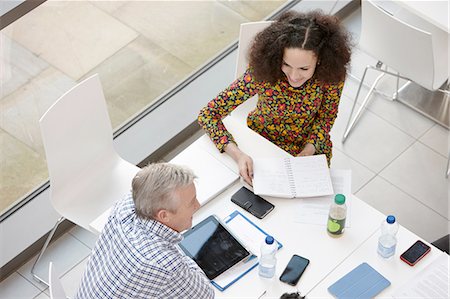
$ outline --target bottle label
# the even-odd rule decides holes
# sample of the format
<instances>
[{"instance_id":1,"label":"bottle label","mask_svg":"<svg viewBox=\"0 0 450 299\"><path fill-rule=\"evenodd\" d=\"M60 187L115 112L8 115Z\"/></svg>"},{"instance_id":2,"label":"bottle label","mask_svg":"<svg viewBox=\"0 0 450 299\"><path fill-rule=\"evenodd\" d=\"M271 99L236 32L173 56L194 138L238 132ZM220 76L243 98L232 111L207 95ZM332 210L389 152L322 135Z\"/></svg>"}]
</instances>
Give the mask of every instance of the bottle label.
<instances>
[{"instance_id":1,"label":"bottle label","mask_svg":"<svg viewBox=\"0 0 450 299\"><path fill-rule=\"evenodd\" d=\"M339 235L343 233L345 227L345 223L346 219L335 219L329 216L328 218L327 227L327 231L331 234L335 235Z\"/></svg>"}]
</instances>

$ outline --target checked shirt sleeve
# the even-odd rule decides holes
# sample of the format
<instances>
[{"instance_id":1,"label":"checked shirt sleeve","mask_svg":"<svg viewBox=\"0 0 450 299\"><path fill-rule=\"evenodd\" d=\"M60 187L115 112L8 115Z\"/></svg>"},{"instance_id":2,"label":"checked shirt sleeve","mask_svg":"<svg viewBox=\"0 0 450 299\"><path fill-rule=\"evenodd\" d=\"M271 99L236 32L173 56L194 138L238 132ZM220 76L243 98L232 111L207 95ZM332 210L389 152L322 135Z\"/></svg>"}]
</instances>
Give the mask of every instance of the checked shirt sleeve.
<instances>
[{"instance_id":1,"label":"checked shirt sleeve","mask_svg":"<svg viewBox=\"0 0 450 299\"><path fill-rule=\"evenodd\" d=\"M250 70L247 70L244 74L232 83L229 87L224 90L215 98L206 105L200 112L198 118L198 122L218 148L220 152L223 152L227 144L231 142L236 143L232 135L227 130L222 121L222 119L242 103L253 96L257 93L256 85Z\"/></svg>"},{"instance_id":2,"label":"checked shirt sleeve","mask_svg":"<svg viewBox=\"0 0 450 299\"><path fill-rule=\"evenodd\" d=\"M322 102L314 121L312 129L306 142L314 145L317 152L326 154L329 166L330 162L332 145L329 134L337 116L339 103L344 83L343 81L337 84L329 84L325 85L326 91Z\"/></svg>"},{"instance_id":3,"label":"checked shirt sleeve","mask_svg":"<svg viewBox=\"0 0 450 299\"><path fill-rule=\"evenodd\" d=\"M168 292L167 297L163 295L161 298L189 298L210 299L214 298L214 292L212 285L203 272L195 263L193 260L186 256L183 256L183 265L172 277L168 283L169 285L165 288Z\"/></svg>"}]
</instances>

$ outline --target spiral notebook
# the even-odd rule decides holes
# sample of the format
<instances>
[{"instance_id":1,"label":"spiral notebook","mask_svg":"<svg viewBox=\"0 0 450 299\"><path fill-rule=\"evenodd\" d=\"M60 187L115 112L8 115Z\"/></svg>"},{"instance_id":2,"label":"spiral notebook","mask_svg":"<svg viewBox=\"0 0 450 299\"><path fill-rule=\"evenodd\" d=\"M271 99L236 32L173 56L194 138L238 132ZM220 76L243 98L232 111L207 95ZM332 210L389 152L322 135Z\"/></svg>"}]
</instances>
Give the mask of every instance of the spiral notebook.
<instances>
[{"instance_id":1,"label":"spiral notebook","mask_svg":"<svg viewBox=\"0 0 450 299\"><path fill-rule=\"evenodd\" d=\"M312 155L314 156L290 157L258 159L254 159L254 166L253 189L254 193L260 195L289 198L308 197L324 196L333 194L333 188L329 170L325 155Z\"/></svg>"}]
</instances>

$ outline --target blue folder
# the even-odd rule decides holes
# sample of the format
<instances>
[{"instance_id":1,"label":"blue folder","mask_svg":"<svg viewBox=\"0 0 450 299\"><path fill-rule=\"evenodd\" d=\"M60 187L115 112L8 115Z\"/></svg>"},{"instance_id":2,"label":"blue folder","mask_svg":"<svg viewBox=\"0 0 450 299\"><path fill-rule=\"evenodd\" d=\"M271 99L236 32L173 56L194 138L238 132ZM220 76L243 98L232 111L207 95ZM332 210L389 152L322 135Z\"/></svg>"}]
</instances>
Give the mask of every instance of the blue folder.
<instances>
[{"instance_id":1,"label":"blue folder","mask_svg":"<svg viewBox=\"0 0 450 299\"><path fill-rule=\"evenodd\" d=\"M247 221L249 225L253 226L265 235L269 235L266 232L259 227L253 222L241 213L236 210L224 219L225 224L230 222L234 219L241 217ZM223 291L229 287L248 273L253 269L257 267L259 263L254 263L251 267L247 268L244 272L235 279L228 284L223 286L218 284L213 279L211 282L215 287L221 291ZM283 246L279 241L277 238L276 240L278 244L278 249L281 249ZM256 258L255 256L250 259L252 259Z\"/></svg>"},{"instance_id":2,"label":"blue folder","mask_svg":"<svg viewBox=\"0 0 450 299\"><path fill-rule=\"evenodd\" d=\"M367 263L363 263L348 273L328 288L328 291L335 297L339 299L355 299L372 298L386 288L391 284L387 279L369 265Z\"/></svg>"}]
</instances>

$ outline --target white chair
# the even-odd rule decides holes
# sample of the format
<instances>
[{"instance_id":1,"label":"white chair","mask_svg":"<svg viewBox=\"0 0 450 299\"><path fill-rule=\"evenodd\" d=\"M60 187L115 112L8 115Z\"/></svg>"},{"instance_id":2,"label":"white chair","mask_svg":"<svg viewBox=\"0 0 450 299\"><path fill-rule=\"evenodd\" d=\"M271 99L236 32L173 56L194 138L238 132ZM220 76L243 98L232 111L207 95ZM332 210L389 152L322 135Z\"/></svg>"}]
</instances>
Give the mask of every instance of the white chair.
<instances>
[{"instance_id":1,"label":"white chair","mask_svg":"<svg viewBox=\"0 0 450 299\"><path fill-rule=\"evenodd\" d=\"M238 51L236 63L235 78L237 78L243 74L248 67L248 51L254 38L256 34L263 30L270 25L274 21L261 21L257 22L242 23L240 26L240 30L238 46L237 52ZM249 112L256 107L258 97L257 95L247 100L237 108L229 115L235 118L239 118L241 122L244 118L244 123Z\"/></svg>"},{"instance_id":2,"label":"white chair","mask_svg":"<svg viewBox=\"0 0 450 299\"><path fill-rule=\"evenodd\" d=\"M63 220L67 219L91 232L98 233L88 225L131 190L131 181L140 168L121 158L114 149L112 129L102 88L98 75L94 75L80 83L62 96L50 107L40 120L40 125L50 178L50 200L55 210L62 216L51 231L31 270L33 277L44 284L49 284L35 274L35 268L46 249L57 227Z\"/></svg>"},{"instance_id":3,"label":"white chair","mask_svg":"<svg viewBox=\"0 0 450 299\"><path fill-rule=\"evenodd\" d=\"M238 53L237 57L236 66L235 76L236 78L243 74L248 67L248 51L250 47L251 43L256 35L258 33L268 27L273 21L261 21L257 22L242 23L240 26L240 30L238 46Z\"/></svg>"},{"instance_id":4,"label":"white chair","mask_svg":"<svg viewBox=\"0 0 450 299\"><path fill-rule=\"evenodd\" d=\"M421 21L414 22L415 25L421 25L420 29L405 22L404 20L412 21L413 15L402 15L402 9L399 14L394 15L379 7L372 0L363 0L361 4L362 21L359 47L364 51L379 60L376 66L367 66L360 82L343 138L344 143L367 105L371 94L380 79L386 74L397 76L397 91L394 95L394 100L399 90L399 78L412 81L429 90L436 90L443 86L448 78L448 50L447 37L440 35L439 31L431 32L431 26L425 26ZM383 72L374 82L356 114L352 119L352 117L362 85L363 85L366 74L369 69ZM394 69L397 73L382 69L383 64Z\"/></svg>"},{"instance_id":5,"label":"white chair","mask_svg":"<svg viewBox=\"0 0 450 299\"><path fill-rule=\"evenodd\" d=\"M50 299L66 299L67 297L65 293L64 289L58 276L57 272L53 266L53 262L49 262L49 287Z\"/></svg>"}]
</instances>

